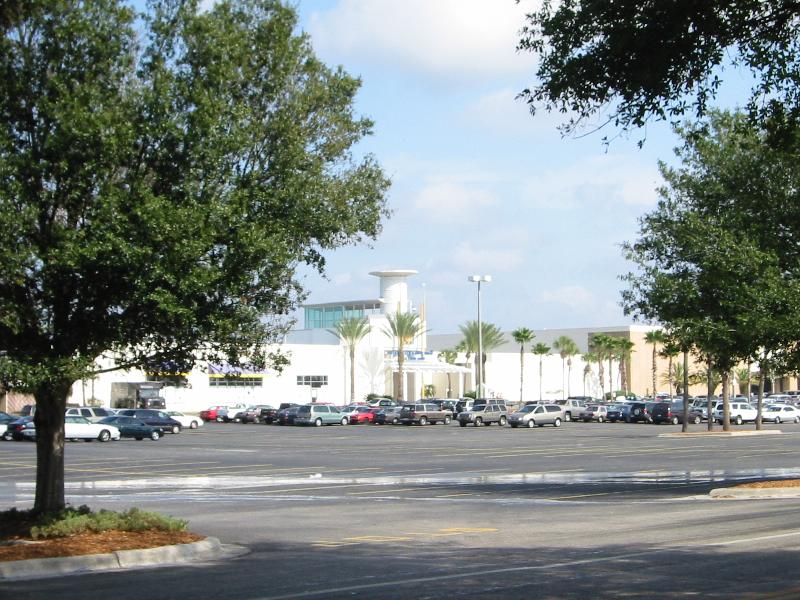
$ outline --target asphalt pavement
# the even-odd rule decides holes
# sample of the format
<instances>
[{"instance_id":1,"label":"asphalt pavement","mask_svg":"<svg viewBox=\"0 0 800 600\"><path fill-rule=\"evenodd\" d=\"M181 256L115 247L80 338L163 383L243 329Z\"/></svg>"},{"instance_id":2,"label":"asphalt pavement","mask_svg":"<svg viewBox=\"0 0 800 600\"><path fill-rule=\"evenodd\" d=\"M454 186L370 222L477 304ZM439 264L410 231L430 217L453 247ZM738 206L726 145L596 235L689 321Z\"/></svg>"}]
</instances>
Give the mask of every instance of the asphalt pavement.
<instances>
[{"instance_id":1,"label":"asphalt pavement","mask_svg":"<svg viewBox=\"0 0 800 600\"><path fill-rule=\"evenodd\" d=\"M171 598L190 594L199 598L267 599L286 598L442 598L446 597L551 598L800 598L800 573L795 566L800 537L800 499L720 500L708 497L709 490L763 478L800 478L800 425L780 425L783 435L725 438L661 438L659 434L680 429L672 426L567 423L560 428L523 429L445 426L340 426L305 428L217 423L158 440L66 444L66 490L70 504L119 509L137 506L189 519L191 530L219 538L224 545L247 552L234 558L185 566L4 583L0 598ZM4 506L28 507L33 502L35 444L9 442L0 444L0 499Z\"/></svg>"}]
</instances>

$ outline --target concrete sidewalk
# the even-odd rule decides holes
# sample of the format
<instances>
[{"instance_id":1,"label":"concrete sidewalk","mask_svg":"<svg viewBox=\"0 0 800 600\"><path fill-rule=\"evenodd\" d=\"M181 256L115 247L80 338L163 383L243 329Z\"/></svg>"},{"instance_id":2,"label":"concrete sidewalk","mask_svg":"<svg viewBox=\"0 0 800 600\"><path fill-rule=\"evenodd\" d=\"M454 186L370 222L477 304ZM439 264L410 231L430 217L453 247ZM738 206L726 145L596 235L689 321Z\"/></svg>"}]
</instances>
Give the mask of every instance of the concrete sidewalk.
<instances>
[{"instance_id":1,"label":"concrete sidewalk","mask_svg":"<svg viewBox=\"0 0 800 600\"><path fill-rule=\"evenodd\" d=\"M113 553L0 562L0 581L6 581L31 578L37 579L89 572L162 566L215 559L228 554L234 555L238 552L226 552L217 538L209 537L197 542L145 549L117 551Z\"/></svg>"}]
</instances>

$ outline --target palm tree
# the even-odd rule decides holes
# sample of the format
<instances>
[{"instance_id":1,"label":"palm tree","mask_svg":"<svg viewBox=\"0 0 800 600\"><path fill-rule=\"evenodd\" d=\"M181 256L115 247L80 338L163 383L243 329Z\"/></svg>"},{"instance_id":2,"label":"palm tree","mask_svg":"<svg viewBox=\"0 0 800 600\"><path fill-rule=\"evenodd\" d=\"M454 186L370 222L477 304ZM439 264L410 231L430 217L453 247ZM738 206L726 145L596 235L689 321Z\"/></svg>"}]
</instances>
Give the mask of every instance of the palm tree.
<instances>
[{"instance_id":1,"label":"palm tree","mask_svg":"<svg viewBox=\"0 0 800 600\"><path fill-rule=\"evenodd\" d=\"M520 346L520 403L523 404L523 388L524 366L524 358L525 344L531 343L535 336L532 330L523 327L515 330L511 334L514 339Z\"/></svg>"},{"instance_id":2,"label":"palm tree","mask_svg":"<svg viewBox=\"0 0 800 600\"><path fill-rule=\"evenodd\" d=\"M355 353L357 344L370 332L370 326L367 317L347 317L340 320L334 327L334 332L345 345L348 349L350 362L350 401L355 402Z\"/></svg>"},{"instance_id":3,"label":"palm tree","mask_svg":"<svg viewBox=\"0 0 800 600\"><path fill-rule=\"evenodd\" d=\"M663 330L655 330L648 332L645 336L645 342L653 345L652 358L652 393L654 399L657 393L657 369L658 347L666 342L667 337Z\"/></svg>"},{"instance_id":4,"label":"palm tree","mask_svg":"<svg viewBox=\"0 0 800 600\"><path fill-rule=\"evenodd\" d=\"M613 389L612 362L615 357L615 338L603 333L592 334L590 342L590 348L598 354L600 367L601 388L604 398L605 396L603 381L603 365L602 361L606 359L608 360L609 393L613 401Z\"/></svg>"},{"instance_id":5,"label":"palm tree","mask_svg":"<svg viewBox=\"0 0 800 600\"><path fill-rule=\"evenodd\" d=\"M583 359L586 363L584 368L583 379L583 395L586 396L586 380L592 373L592 368L591 366L593 362L598 362L598 356L596 352L589 351L583 355Z\"/></svg>"},{"instance_id":6,"label":"palm tree","mask_svg":"<svg viewBox=\"0 0 800 600\"><path fill-rule=\"evenodd\" d=\"M565 386L564 384L564 374L565 368L568 364L570 375L571 373L571 357L578 354L578 348L574 341L567 336L561 336L553 342L553 347L560 352L559 354L562 359L562 399L569 395L569 375L567 378Z\"/></svg>"},{"instance_id":7,"label":"palm tree","mask_svg":"<svg viewBox=\"0 0 800 600\"><path fill-rule=\"evenodd\" d=\"M547 345L542 342L535 344L531 350L531 352L539 357L539 399L542 400L542 375L543 367L542 369L543 356L549 354L551 348Z\"/></svg>"},{"instance_id":8,"label":"palm tree","mask_svg":"<svg viewBox=\"0 0 800 600\"><path fill-rule=\"evenodd\" d=\"M740 394L746 396L749 402L751 381L752 377L750 369L750 365L748 362L748 365L734 370L735 378L738 384Z\"/></svg>"},{"instance_id":9,"label":"palm tree","mask_svg":"<svg viewBox=\"0 0 800 600\"><path fill-rule=\"evenodd\" d=\"M387 314L388 327L383 330L385 335L397 341L398 357L398 369L400 385L397 391L397 399L401 402L405 399L403 398L404 356L405 346L412 343L415 339L425 331L423 323L421 322L418 314L412 313L407 313L397 312L393 314Z\"/></svg>"},{"instance_id":10,"label":"palm tree","mask_svg":"<svg viewBox=\"0 0 800 600\"><path fill-rule=\"evenodd\" d=\"M635 345L631 340L623 338L618 338L615 343L619 361L620 363L620 386L623 392L627 395L629 390L628 373L628 366L630 362L630 357Z\"/></svg>"},{"instance_id":11,"label":"palm tree","mask_svg":"<svg viewBox=\"0 0 800 600\"><path fill-rule=\"evenodd\" d=\"M439 352L437 356L439 360L442 360L448 364L454 365L457 358L457 350L453 349L445 349ZM451 398L451 374L449 371L446 373L447 377L447 398Z\"/></svg>"},{"instance_id":12,"label":"palm tree","mask_svg":"<svg viewBox=\"0 0 800 600\"><path fill-rule=\"evenodd\" d=\"M477 321L469 321L464 325L459 326L464 337L458 346L466 352L468 359L471 354L475 353L476 369L476 375L479 371L482 375L482 381L476 381L477 385L477 392L480 393L485 383L486 377L485 366L488 352L502 345L506 340L500 328L493 324L485 322L481 322L481 348L483 356L478 357L478 344L479 340L478 331L478 325ZM479 370L477 360L481 361Z\"/></svg>"},{"instance_id":13,"label":"palm tree","mask_svg":"<svg viewBox=\"0 0 800 600\"><path fill-rule=\"evenodd\" d=\"M673 395L673 389L675 382L673 364L673 360L680 353L680 349L674 341L667 336L664 346L660 352L660 355L668 359L668 372L669 376L666 381L662 380L662 383L667 383L669 386L669 393L671 398Z\"/></svg>"}]
</instances>

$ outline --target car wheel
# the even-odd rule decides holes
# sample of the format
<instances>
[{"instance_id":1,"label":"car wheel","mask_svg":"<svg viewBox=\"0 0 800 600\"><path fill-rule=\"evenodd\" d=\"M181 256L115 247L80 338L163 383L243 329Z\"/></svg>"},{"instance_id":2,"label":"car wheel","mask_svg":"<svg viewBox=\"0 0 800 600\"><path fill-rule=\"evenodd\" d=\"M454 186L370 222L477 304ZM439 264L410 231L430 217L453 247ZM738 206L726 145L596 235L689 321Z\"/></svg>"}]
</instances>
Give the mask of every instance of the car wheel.
<instances>
[{"instance_id":1,"label":"car wheel","mask_svg":"<svg viewBox=\"0 0 800 600\"><path fill-rule=\"evenodd\" d=\"M134 438L138 441L142 441L144 439L141 437L136 437Z\"/></svg>"},{"instance_id":2,"label":"car wheel","mask_svg":"<svg viewBox=\"0 0 800 600\"><path fill-rule=\"evenodd\" d=\"M151 440L156 441L159 439L160 439L160 433L157 431L153 431L149 436Z\"/></svg>"},{"instance_id":3,"label":"car wheel","mask_svg":"<svg viewBox=\"0 0 800 600\"><path fill-rule=\"evenodd\" d=\"M427 425L428 420L427 419L425 416L421 416L419 420L419 424L420 426L424 426Z\"/></svg>"},{"instance_id":4,"label":"car wheel","mask_svg":"<svg viewBox=\"0 0 800 600\"><path fill-rule=\"evenodd\" d=\"M505 426L507 423L507 419L505 416L501 416L498 423L501 426Z\"/></svg>"},{"instance_id":5,"label":"car wheel","mask_svg":"<svg viewBox=\"0 0 800 600\"><path fill-rule=\"evenodd\" d=\"M604 418L602 416L598 416L597 418L597 422L599 423L603 423L604 422Z\"/></svg>"},{"instance_id":6,"label":"car wheel","mask_svg":"<svg viewBox=\"0 0 800 600\"><path fill-rule=\"evenodd\" d=\"M535 423L533 419L529 419L527 422L527 427L529 428L533 428L535 425Z\"/></svg>"},{"instance_id":7,"label":"car wheel","mask_svg":"<svg viewBox=\"0 0 800 600\"><path fill-rule=\"evenodd\" d=\"M222 417L218 417L215 419L217 423L221 423L223 422L223 418Z\"/></svg>"},{"instance_id":8,"label":"car wheel","mask_svg":"<svg viewBox=\"0 0 800 600\"><path fill-rule=\"evenodd\" d=\"M346 417L341 419L341 425L347 425L349 421L348 420Z\"/></svg>"},{"instance_id":9,"label":"car wheel","mask_svg":"<svg viewBox=\"0 0 800 600\"><path fill-rule=\"evenodd\" d=\"M795 417L794 422L796 425L799 421L800 423L800 417Z\"/></svg>"},{"instance_id":10,"label":"car wheel","mask_svg":"<svg viewBox=\"0 0 800 600\"><path fill-rule=\"evenodd\" d=\"M679 419L675 416L673 416L671 420L671 422L674 426L675 425L679 424Z\"/></svg>"},{"instance_id":11,"label":"car wheel","mask_svg":"<svg viewBox=\"0 0 800 600\"><path fill-rule=\"evenodd\" d=\"M702 419L701 418L701 417L696 415L693 420L693 423L696 424L700 424Z\"/></svg>"},{"instance_id":12,"label":"car wheel","mask_svg":"<svg viewBox=\"0 0 800 600\"><path fill-rule=\"evenodd\" d=\"M743 421L742 417L739 415L737 415L735 419L735 424L737 425L741 425Z\"/></svg>"},{"instance_id":13,"label":"car wheel","mask_svg":"<svg viewBox=\"0 0 800 600\"><path fill-rule=\"evenodd\" d=\"M631 418L630 416L626 416L625 418L625 422L627 423L631 423Z\"/></svg>"},{"instance_id":14,"label":"car wheel","mask_svg":"<svg viewBox=\"0 0 800 600\"><path fill-rule=\"evenodd\" d=\"M564 416L564 420L569 423L572 419L571 413L570 412L566 412Z\"/></svg>"},{"instance_id":15,"label":"car wheel","mask_svg":"<svg viewBox=\"0 0 800 600\"><path fill-rule=\"evenodd\" d=\"M392 425L397 425L399 423L399 419L397 418L393 418L392 422Z\"/></svg>"},{"instance_id":16,"label":"car wheel","mask_svg":"<svg viewBox=\"0 0 800 600\"><path fill-rule=\"evenodd\" d=\"M467 425L467 423L462 421L459 421L460 428L461 427L466 427Z\"/></svg>"},{"instance_id":17,"label":"car wheel","mask_svg":"<svg viewBox=\"0 0 800 600\"><path fill-rule=\"evenodd\" d=\"M173 434L179 434L181 430L180 426L178 425L174 425L171 430Z\"/></svg>"},{"instance_id":18,"label":"car wheel","mask_svg":"<svg viewBox=\"0 0 800 600\"><path fill-rule=\"evenodd\" d=\"M483 421L481 417L477 417L475 420L475 426L478 427L479 427L483 425Z\"/></svg>"},{"instance_id":19,"label":"car wheel","mask_svg":"<svg viewBox=\"0 0 800 600\"><path fill-rule=\"evenodd\" d=\"M190 429L196 429L198 428L198 424L197 421L192 421L190 424Z\"/></svg>"},{"instance_id":20,"label":"car wheel","mask_svg":"<svg viewBox=\"0 0 800 600\"><path fill-rule=\"evenodd\" d=\"M323 424L323 422L321 418L318 418L314 421L314 425L317 427L321 427Z\"/></svg>"},{"instance_id":21,"label":"car wheel","mask_svg":"<svg viewBox=\"0 0 800 600\"><path fill-rule=\"evenodd\" d=\"M109 431L107 430L102 430L99 435L97 439L101 442L107 442L111 439L111 435Z\"/></svg>"},{"instance_id":22,"label":"car wheel","mask_svg":"<svg viewBox=\"0 0 800 600\"><path fill-rule=\"evenodd\" d=\"M561 425L561 420L560 418L556 418L553 424L555 428L556 427L560 427Z\"/></svg>"},{"instance_id":23,"label":"car wheel","mask_svg":"<svg viewBox=\"0 0 800 600\"><path fill-rule=\"evenodd\" d=\"M451 417L447 416L445 416L444 421L443 420L444 425L449 425L451 421Z\"/></svg>"}]
</instances>

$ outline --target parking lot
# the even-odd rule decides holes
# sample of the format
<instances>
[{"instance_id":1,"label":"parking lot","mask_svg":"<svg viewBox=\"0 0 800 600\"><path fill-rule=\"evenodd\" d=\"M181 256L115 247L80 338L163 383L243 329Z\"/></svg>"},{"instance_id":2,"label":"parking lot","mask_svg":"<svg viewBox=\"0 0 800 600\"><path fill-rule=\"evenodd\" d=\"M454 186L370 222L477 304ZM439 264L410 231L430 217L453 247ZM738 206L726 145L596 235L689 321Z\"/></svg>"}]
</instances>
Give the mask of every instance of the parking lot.
<instances>
[{"instance_id":1,"label":"parking lot","mask_svg":"<svg viewBox=\"0 0 800 600\"><path fill-rule=\"evenodd\" d=\"M311 428L209 423L203 428L165 436L160 441L72 442L66 448L66 489L69 503L118 509L135 505L189 519L192 530L219 538L245 554L217 563L126 574L101 574L5 585L17 597L175 596L158 581L166 578L178 588L205 598L384 597L478 597L490 592L496 597L613 598L625 593L633 597L679 597L688 592L710 598L799 596L800 574L793 565L800 539L800 500L726 501L708 499L709 489L760 478L800 478L800 426L767 426L785 432L781 435L725 438L658 437L681 427L573 422L558 428L513 429L506 427L461 428L457 426L336 426ZM33 495L35 444L24 442L0 443L0 494L4 505L30 506ZM702 433L705 424L690 429Z\"/></svg>"}]
</instances>

